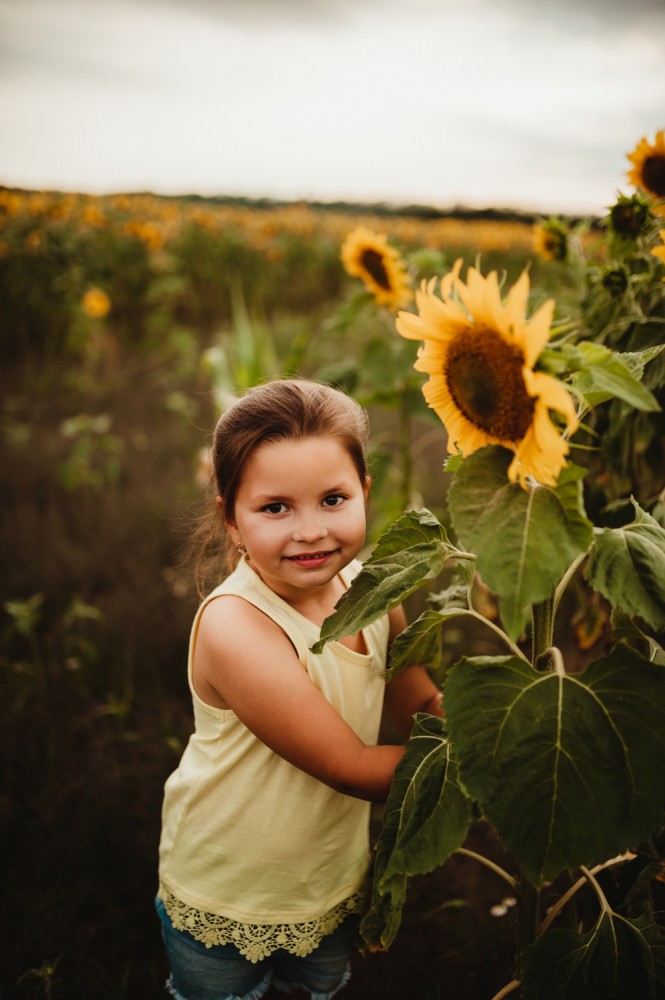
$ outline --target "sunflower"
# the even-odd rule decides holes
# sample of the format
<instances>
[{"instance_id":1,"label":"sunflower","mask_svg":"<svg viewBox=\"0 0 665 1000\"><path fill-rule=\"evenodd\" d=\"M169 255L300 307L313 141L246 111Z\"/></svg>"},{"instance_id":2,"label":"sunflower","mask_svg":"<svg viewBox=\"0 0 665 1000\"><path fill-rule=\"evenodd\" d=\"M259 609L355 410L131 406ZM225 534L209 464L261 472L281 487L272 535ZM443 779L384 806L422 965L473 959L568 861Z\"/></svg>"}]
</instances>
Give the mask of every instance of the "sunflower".
<instances>
[{"instance_id":1,"label":"sunflower","mask_svg":"<svg viewBox=\"0 0 665 1000\"><path fill-rule=\"evenodd\" d=\"M83 310L88 317L95 319L102 319L109 313L111 306L111 302L109 297L103 289L96 287L91 287L85 293L82 300L82 306Z\"/></svg>"},{"instance_id":2,"label":"sunflower","mask_svg":"<svg viewBox=\"0 0 665 1000\"><path fill-rule=\"evenodd\" d=\"M616 202L609 210L608 220L610 232L621 241L635 241L638 237L648 235L651 229L652 211L653 204L650 198L638 192L630 196L619 195Z\"/></svg>"},{"instance_id":3,"label":"sunflower","mask_svg":"<svg viewBox=\"0 0 665 1000\"><path fill-rule=\"evenodd\" d=\"M341 249L340 256L344 267L348 274L361 279L378 304L385 305L394 310L408 304L413 298L410 282L404 263L398 251L387 243L387 237L383 234L375 233L364 227L356 227L346 238Z\"/></svg>"},{"instance_id":4,"label":"sunflower","mask_svg":"<svg viewBox=\"0 0 665 1000\"><path fill-rule=\"evenodd\" d=\"M665 214L665 130L659 130L656 134L655 140L652 144L645 138L641 139L633 152L627 158L633 163L633 167L627 175L629 182L643 190L656 199L657 203L653 207L658 214Z\"/></svg>"},{"instance_id":5,"label":"sunflower","mask_svg":"<svg viewBox=\"0 0 665 1000\"><path fill-rule=\"evenodd\" d=\"M549 219L534 224L533 235L534 249L543 259L553 261L565 261L568 255L568 228L563 220L556 218Z\"/></svg>"},{"instance_id":6,"label":"sunflower","mask_svg":"<svg viewBox=\"0 0 665 1000\"><path fill-rule=\"evenodd\" d=\"M407 339L424 340L414 368L431 376L422 389L428 404L437 412L448 432L450 453L459 450L466 456L486 445L500 445L515 452L508 471L509 479L524 485L528 475L543 484L554 485L570 448L548 415L551 408L564 416L569 434L578 426L573 400L563 384L533 367L549 337L554 303L550 299L527 321L526 312L530 278L525 271L502 302L496 271L485 276L469 267L466 285L459 277L462 261L458 260L452 270L441 281L441 298L435 294L436 278L424 283L416 294L417 315L402 311L395 320L399 334Z\"/></svg>"}]
</instances>

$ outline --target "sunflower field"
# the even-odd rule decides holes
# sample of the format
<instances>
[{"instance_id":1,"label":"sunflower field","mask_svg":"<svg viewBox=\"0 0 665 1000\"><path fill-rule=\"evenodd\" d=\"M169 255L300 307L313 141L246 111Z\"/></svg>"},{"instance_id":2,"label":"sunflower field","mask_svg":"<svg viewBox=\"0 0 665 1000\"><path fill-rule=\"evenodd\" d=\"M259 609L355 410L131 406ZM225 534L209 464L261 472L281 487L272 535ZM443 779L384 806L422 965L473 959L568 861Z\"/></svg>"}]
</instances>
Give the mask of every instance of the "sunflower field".
<instances>
[{"instance_id":1,"label":"sunflower field","mask_svg":"<svg viewBox=\"0 0 665 1000\"><path fill-rule=\"evenodd\" d=\"M2 525L0 830L6 860L1 915L0 995L13 998L146 1000L164 995L165 961L153 906L162 789L192 729L184 665L189 629L198 601L188 561L188 539L206 495L209 439L217 414L236 392L272 376L300 374L343 387L370 410L373 491L364 569L321 632L321 644L363 626L403 601L411 624L391 649L390 675L411 662L424 662L444 691L445 719L419 715L385 807L373 811L375 853L372 895L347 997L469 1000L657 1000L665 994L665 435L665 133L638 140L618 194L602 220L371 206L293 204L137 195L96 196L0 189L0 282L3 518Z\"/></svg>"}]
</instances>

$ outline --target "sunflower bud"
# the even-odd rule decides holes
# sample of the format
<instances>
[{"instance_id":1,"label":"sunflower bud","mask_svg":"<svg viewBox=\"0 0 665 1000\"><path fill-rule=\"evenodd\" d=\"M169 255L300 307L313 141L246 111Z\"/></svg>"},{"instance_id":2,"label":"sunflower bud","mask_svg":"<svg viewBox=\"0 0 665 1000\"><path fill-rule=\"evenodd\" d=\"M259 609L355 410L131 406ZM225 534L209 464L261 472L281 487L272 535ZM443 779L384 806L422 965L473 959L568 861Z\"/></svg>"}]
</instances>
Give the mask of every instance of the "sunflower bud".
<instances>
[{"instance_id":1,"label":"sunflower bud","mask_svg":"<svg viewBox=\"0 0 665 1000\"><path fill-rule=\"evenodd\" d=\"M649 201L642 194L635 194L631 196L620 195L617 201L611 208L609 212L609 227L612 234L624 240L635 240L641 235L646 235L651 227L651 214Z\"/></svg>"},{"instance_id":2,"label":"sunflower bud","mask_svg":"<svg viewBox=\"0 0 665 1000\"><path fill-rule=\"evenodd\" d=\"M628 277L624 268L619 266L606 269L601 276L601 283L603 287L609 294L613 298L619 298L623 296L627 289L628 285Z\"/></svg>"},{"instance_id":3,"label":"sunflower bud","mask_svg":"<svg viewBox=\"0 0 665 1000\"><path fill-rule=\"evenodd\" d=\"M564 262L568 256L568 227L562 219L552 217L537 223L534 227L534 247L537 253L546 260Z\"/></svg>"}]
</instances>

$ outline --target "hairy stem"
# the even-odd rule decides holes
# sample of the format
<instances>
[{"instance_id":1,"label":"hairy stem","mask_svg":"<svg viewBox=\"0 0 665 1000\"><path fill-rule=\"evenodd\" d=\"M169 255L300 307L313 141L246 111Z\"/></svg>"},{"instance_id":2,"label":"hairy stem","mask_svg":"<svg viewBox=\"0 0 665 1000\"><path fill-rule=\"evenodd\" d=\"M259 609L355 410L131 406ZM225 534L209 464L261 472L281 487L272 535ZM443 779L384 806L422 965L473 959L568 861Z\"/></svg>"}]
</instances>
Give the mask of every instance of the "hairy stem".
<instances>
[{"instance_id":1,"label":"hairy stem","mask_svg":"<svg viewBox=\"0 0 665 1000\"><path fill-rule=\"evenodd\" d=\"M499 992L495 994L492 1000L502 1000L521 986L520 980L514 979L500 990Z\"/></svg>"},{"instance_id":2,"label":"hairy stem","mask_svg":"<svg viewBox=\"0 0 665 1000\"><path fill-rule=\"evenodd\" d=\"M538 657L547 649L553 645L554 599L551 598L545 601L532 605L532 663L535 667Z\"/></svg>"},{"instance_id":3,"label":"hairy stem","mask_svg":"<svg viewBox=\"0 0 665 1000\"><path fill-rule=\"evenodd\" d=\"M503 879L515 890L518 886L518 881L501 867L484 856L465 848L458 848L456 853L469 857L486 866Z\"/></svg>"},{"instance_id":4,"label":"hairy stem","mask_svg":"<svg viewBox=\"0 0 665 1000\"><path fill-rule=\"evenodd\" d=\"M522 875L520 879L520 902L517 929L517 966L516 975L520 976L522 959L525 949L536 940L539 917L539 891ZM545 601L532 605L532 663L535 667L538 658L553 645L553 607L554 601L553 597Z\"/></svg>"},{"instance_id":5,"label":"hairy stem","mask_svg":"<svg viewBox=\"0 0 665 1000\"><path fill-rule=\"evenodd\" d=\"M563 657L560 650L555 647L550 647L545 651L545 655L549 655L553 671L559 676L561 677L565 676L565 669Z\"/></svg>"},{"instance_id":6,"label":"hairy stem","mask_svg":"<svg viewBox=\"0 0 665 1000\"><path fill-rule=\"evenodd\" d=\"M500 628L480 613L472 609L461 608L451 613L449 617L469 616L480 622L494 632L508 647L514 655L528 662L527 658L520 648L512 642L506 633Z\"/></svg>"},{"instance_id":7,"label":"hairy stem","mask_svg":"<svg viewBox=\"0 0 665 1000\"><path fill-rule=\"evenodd\" d=\"M602 909L605 913L611 913L612 911L610 905L594 875L585 866L580 866L580 869L585 877L591 884L596 894Z\"/></svg>"},{"instance_id":8,"label":"hairy stem","mask_svg":"<svg viewBox=\"0 0 665 1000\"><path fill-rule=\"evenodd\" d=\"M588 879L586 875L577 880L556 902L550 909L538 930L539 935L545 932L556 918L561 911L575 894L587 883ZM628 851L627 853L616 857L596 866L590 870L589 875L593 876L604 869L622 861L629 861L637 856Z\"/></svg>"},{"instance_id":9,"label":"hairy stem","mask_svg":"<svg viewBox=\"0 0 665 1000\"><path fill-rule=\"evenodd\" d=\"M557 586L555 592L552 611L555 616L561 598L567 587L580 565L586 557L587 553L585 551L575 559L571 564Z\"/></svg>"},{"instance_id":10,"label":"hairy stem","mask_svg":"<svg viewBox=\"0 0 665 1000\"><path fill-rule=\"evenodd\" d=\"M517 974L521 974L521 965L524 952L535 941L537 934L539 911L539 891L522 875L520 879L519 890L520 901L517 926Z\"/></svg>"}]
</instances>

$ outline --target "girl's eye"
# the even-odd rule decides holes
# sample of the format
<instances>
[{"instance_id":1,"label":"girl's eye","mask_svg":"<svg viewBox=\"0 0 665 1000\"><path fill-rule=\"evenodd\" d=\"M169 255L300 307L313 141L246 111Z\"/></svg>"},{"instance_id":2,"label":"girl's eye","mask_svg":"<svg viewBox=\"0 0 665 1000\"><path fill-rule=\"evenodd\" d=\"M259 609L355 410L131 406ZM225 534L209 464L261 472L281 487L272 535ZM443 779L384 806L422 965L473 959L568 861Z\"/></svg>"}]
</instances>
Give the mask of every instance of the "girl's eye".
<instances>
[{"instance_id":1,"label":"girl's eye","mask_svg":"<svg viewBox=\"0 0 665 1000\"><path fill-rule=\"evenodd\" d=\"M335 507L341 504L346 499L343 495L339 494L332 494L325 497L323 501L323 505L329 507Z\"/></svg>"},{"instance_id":2,"label":"girl's eye","mask_svg":"<svg viewBox=\"0 0 665 1000\"><path fill-rule=\"evenodd\" d=\"M283 512L286 508L285 504L281 502L274 502L264 506L261 511L271 514L279 514Z\"/></svg>"}]
</instances>

